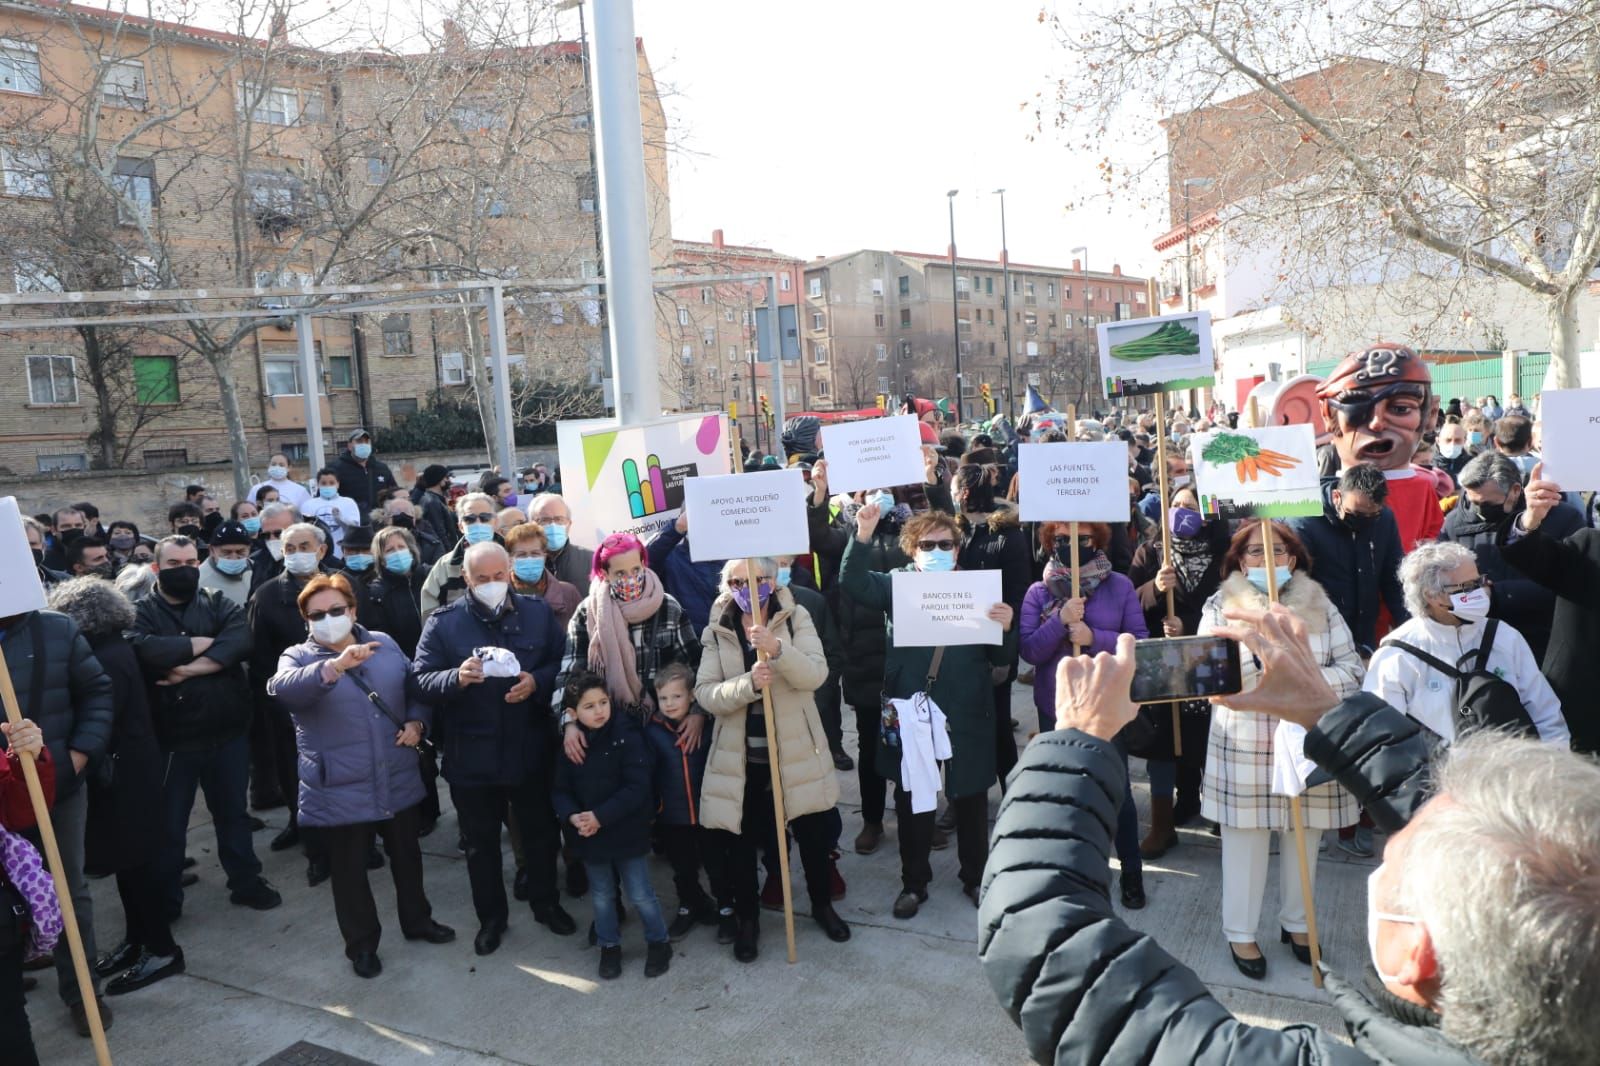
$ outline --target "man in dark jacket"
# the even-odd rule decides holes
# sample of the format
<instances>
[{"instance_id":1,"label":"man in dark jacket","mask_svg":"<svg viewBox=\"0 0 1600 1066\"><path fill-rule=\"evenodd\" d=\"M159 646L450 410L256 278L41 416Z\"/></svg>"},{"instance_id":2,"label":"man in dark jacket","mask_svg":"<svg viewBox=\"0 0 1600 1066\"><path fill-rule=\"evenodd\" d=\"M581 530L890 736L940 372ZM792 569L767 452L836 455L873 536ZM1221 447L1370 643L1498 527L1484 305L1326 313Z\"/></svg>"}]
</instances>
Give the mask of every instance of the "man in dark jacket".
<instances>
[{"instance_id":1,"label":"man in dark jacket","mask_svg":"<svg viewBox=\"0 0 1600 1066\"><path fill-rule=\"evenodd\" d=\"M1077 657L1064 662L1057 709L1062 729L1039 736L1023 755L999 814L980 907L979 955L999 1001L1021 1028L1036 1062L1327 1064L1334 1066L1466 1066L1487 1061L1586 1064L1600 1040L1600 1019L1588 997L1551 997L1549 987L1594 989L1600 981L1600 962L1589 948L1587 931L1600 922L1595 899L1571 894L1571 870L1593 868L1600 831L1600 766L1532 741L1484 735L1456 743L1446 761L1430 774L1428 742L1417 724L1369 693L1338 701L1323 679L1300 622L1277 607L1246 620L1254 628L1231 632L1264 664L1261 683L1229 706L1282 717L1309 728L1304 753L1359 798L1391 835L1384 859L1369 885L1369 942L1384 994L1376 1001L1324 967L1325 986L1346 1023L1354 1048L1309 1025L1271 1031L1237 1021L1189 969L1115 915L1108 900L1111 834L1127 771L1110 738L1137 713L1128 693L1134 670L1133 639L1124 635L1115 656ZM1429 802L1435 785L1449 802Z\"/></svg>"},{"instance_id":2,"label":"man in dark jacket","mask_svg":"<svg viewBox=\"0 0 1600 1066\"><path fill-rule=\"evenodd\" d=\"M356 504L362 525L369 523L371 512L378 506L380 493L396 486L394 476L385 463L372 457L373 446L370 434L363 428L358 427L349 434L349 447L340 454L333 467L338 477L339 496L350 498Z\"/></svg>"},{"instance_id":3,"label":"man in dark jacket","mask_svg":"<svg viewBox=\"0 0 1600 1066\"><path fill-rule=\"evenodd\" d=\"M56 768L55 804L51 816L85 953L92 959L95 953L92 899L84 872L88 799L83 777L87 765L105 753L113 731L114 703L111 682L71 618L52 611L36 611L0 620L0 643L22 713L40 727ZM88 1023L65 936L59 942L55 959L59 993L81 1034L89 1035ZM102 1009L103 1020L109 1025L110 1016Z\"/></svg>"},{"instance_id":4,"label":"man in dark jacket","mask_svg":"<svg viewBox=\"0 0 1600 1066\"><path fill-rule=\"evenodd\" d=\"M24 515L23 523L36 569L41 585L47 592L55 585L68 580L69 575L46 566L44 561L46 557L46 529L38 520Z\"/></svg>"},{"instance_id":5,"label":"man in dark jacket","mask_svg":"<svg viewBox=\"0 0 1600 1066\"><path fill-rule=\"evenodd\" d=\"M1291 527L1305 544L1313 559L1312 575L1341 613L1357 645L1370 650L1377 647L1380 605L1387 606L1395 626L1409 618L1397 569L1403 556L1396 519L1385 505L1388 490L1382 469L1365 463L1352 465L1324 485L1325 499L1323 515L1291 519Z\"/></svg>"},{"instance_id":6,"label":"man in dark jacket","mask_svg":"<svg viewBox=\"0 0 1600 1066\"><path fill-rule=\"evenodd\" d=\"M1550 640L1552 620L1556 609L1556 591L1526 576L1509 562L1496 540L1507 519L1521 515L1526 503L1520 470L1508 457L1489 450L1472 459L1461 471L1462 500L1446 517L1439 540L1460 543L1474 551L1479 573L1490 582L1491 614L1515 628L1527 641L1536 661L1543 663ZM1546 514L1538 528L1545 539L1562 540L1586 525L1582 513L1570 504L1561 501Z\"/></svg>"},{"instance_id":7,"label":"man in dark jacket","mask_svg":"<svg viewBox=\"0 0 1600 1066\"><path fill-rule=\"evenodd\" d=\"M573 585L582 593L587 593L591 579L592 551L570 542L569 535L572 521L570 507L563 497L553 492L544 492L534 497L528 504L528 519L544 526L548 550L546 566L561 580Z\"/></svg>"},{"instance_id":8,"label":"man in dark jacket","mask_svg":"<svg viewBox=\"0 0 1600 1066\"><path fill-rule=\"evenodd\" d=\"M500 827L508 804L517 820L527 861L529 902L536 920L561 936L574 932L575 922L560 905L556 871L558 840L551 798L553 724L550 711L555 678L565 650L565 636L544 600L509 592L513 569L504 547L488 541L468 547L462 564L469 593L429 614L418 643L414 669L423 699L435 707L436 736L443 754L443 775L449 783L466 847L473 902L481 926L474 947L479 956L496 951L506 930L509 912L502 873ZM516 660L516 676L490 675L477 651L487 648L507 651Z\"/></svg>"},{"instance_id":9,"label":"man in dark jacket","mask_svg":"<svg viewBox=\"0 0 1600 1066\"><path fill-rule=\"evenodd\" d=\"M418 520L418 528L427 528L443 547L443 551L452 551L461 537L452 507L446 496L451 482L450 468L432 463L424 469L420 478L421 494L415 502L421 510L421 516Z\"/></svg>"},{"instance_id":10,"label":"man in dark jacket","mask_svg":"<svg viewBox=\"0 0 1600 1066\"><path fill-rule=\"evenodd\" d=\"M251 708L244 666L252 647L244 613L221 593L199 588L198 550L191 538L170 535L155 546L156 590L139 601L130 638L150 689L150 703L159 742L168 759L165 783L164 839L161 861L169 908L174 915L182 910L181 868L196 788L202 789L214 824L219 858L227 874L231 902L263 911L280 905L282 897L261 877L261 864L254 853L246 806L249 759L247 738Z\"/></svg>"}]
</instances>

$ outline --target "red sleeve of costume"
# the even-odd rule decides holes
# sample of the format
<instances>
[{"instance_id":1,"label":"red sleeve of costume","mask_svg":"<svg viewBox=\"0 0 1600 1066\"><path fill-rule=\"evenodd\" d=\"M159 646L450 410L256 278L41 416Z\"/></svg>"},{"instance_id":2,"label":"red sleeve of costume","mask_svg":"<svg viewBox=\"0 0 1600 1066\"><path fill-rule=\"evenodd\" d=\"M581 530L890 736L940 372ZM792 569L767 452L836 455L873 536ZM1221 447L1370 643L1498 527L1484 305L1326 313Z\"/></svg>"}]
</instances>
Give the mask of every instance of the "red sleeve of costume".
<instances>
[{"instance_id":1,"label":"red sleeve of costume","mask_svg":"<svg viewBox=\"0 0 1600 1066\"><path fill-rule=\"evenodd\" d=\"M28 793L25 776L16 753L7 753L0 761L0 824L14 830L30 828L37 823ZM55 767L47 749L43 749L35 761L47 805L53 803L55 783Z\"/></svg>"},{"instance_id":2,"label":"red sleeve of costume","mask_svg":"<svg viewBox=\"0 0 1600 1066\"><path fill-rule=\"evenodd\" d=\"M1443 513L1431 478L1413 477L1390 480L1388 505L1396 516L1403 552L1409 553L1419 542L1437 539L1443 525Z\"/></svg>"}]
</instances>

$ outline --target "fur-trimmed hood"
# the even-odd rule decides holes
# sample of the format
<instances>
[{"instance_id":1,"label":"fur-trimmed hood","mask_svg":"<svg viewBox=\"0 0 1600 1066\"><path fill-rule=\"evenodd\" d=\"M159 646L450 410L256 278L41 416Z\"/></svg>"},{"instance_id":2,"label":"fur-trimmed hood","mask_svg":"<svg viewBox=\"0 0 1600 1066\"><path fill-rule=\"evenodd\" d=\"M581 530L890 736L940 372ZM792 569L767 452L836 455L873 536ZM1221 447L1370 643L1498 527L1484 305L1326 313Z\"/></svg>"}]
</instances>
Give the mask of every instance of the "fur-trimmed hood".
<instances>
[{"instance_id":1,"label":"fur-trimmed hood","mask_svg":"<svg viewBox=\"0 0 1600 1066\"><path fill-rule=\"evenodd\" d=\"M135 621L135 612L132 603L110 582L98 577L85 576L72 579L51 588L48 600L49 609L68 615L87 638L110 632L121 632L132 627Z\"/></svg>"},{"instance_id":2,"label":"fur-trimmed hood","mask_svg":"<svg viewBox=\"0 0 1600 1066\"><path fill-rule=\"evenodd\" d=\"M956 523L964 535L970 533L975 521L982 521L992 534L999 534L1007 529L1014 528L1021 529L1020 513L1011 503L997 500L995 508L986 514L961 513L955 516Z\"/></svg>"},{"instance_id":3,"label":"fur-trimmed hood","mask_svg":"<svg viewBox=\"0 0 1600 1066\"><path fill-rule=\"evenodd\" d=\"M1280 589L1279 602L1293 612L1306 626L1308 633L1323 633L1327 631L1330 602L1322 588L1309 574L1296 571L1287 585ZM1218 593L1222 607L1261 610L1268 606L1268 596L1256 588L1242 572L1235 572L1224 580Z\"/></svg>"}]
</instances>

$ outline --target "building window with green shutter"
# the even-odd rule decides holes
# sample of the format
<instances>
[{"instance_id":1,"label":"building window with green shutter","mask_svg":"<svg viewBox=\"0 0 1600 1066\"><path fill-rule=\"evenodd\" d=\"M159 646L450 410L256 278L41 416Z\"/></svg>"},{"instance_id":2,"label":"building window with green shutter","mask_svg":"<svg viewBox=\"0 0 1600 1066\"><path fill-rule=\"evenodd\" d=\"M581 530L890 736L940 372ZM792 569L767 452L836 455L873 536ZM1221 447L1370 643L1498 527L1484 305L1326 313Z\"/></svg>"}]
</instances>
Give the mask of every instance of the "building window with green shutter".
<instances>
[{"instance_id":1,"label":"building window with green shutter","mask_svg":"<svg viewBox=\"0 0 1600 1066\"><path fill-rule=\"evenodd\" d=\"M176 359L169 356L135 356L132 360L137 402L141 405L177 404L180 400Z\"/></svg>"},{"instance_id":2,"label":"building window with green shutter","mask_svg":"<svg viewBox=\"0 0 1600 1066\"><path fill-rule=\"evenodd\" d=\"M351 356L330 356L327 363L327 368L329 375L329 387L336 389L354 389L354 382Z\"/></svg>"}]
</instances>

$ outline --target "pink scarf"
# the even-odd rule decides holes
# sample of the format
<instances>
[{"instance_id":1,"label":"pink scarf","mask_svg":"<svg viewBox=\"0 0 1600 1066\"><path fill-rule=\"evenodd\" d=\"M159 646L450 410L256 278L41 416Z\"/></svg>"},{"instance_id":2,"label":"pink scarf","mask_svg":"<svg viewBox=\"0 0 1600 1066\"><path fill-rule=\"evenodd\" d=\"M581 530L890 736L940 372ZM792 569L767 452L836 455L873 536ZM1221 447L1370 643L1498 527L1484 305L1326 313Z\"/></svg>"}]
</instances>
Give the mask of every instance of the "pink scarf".
<instances>
[{"instance_id":1,"label":"pink scarf","mask_svg":"<svg viewBox=\"0 0 1600 1066\"><path fill-rule=\"evenodd\" d=\"M644 593L637 599L627 603L617 600L611 593L609 583L603 578L593 578L587 600L588 664L591 669L605 677L609 696L622 708L639 707L644 687L638 675L636 657L629 631L631 625L650 619L661 608L665 594L659 578L651 569L644 572Z\"/></svg>"}]
</instances>

